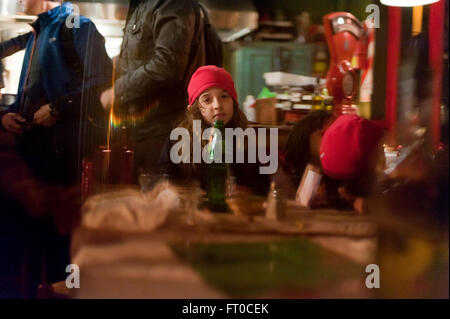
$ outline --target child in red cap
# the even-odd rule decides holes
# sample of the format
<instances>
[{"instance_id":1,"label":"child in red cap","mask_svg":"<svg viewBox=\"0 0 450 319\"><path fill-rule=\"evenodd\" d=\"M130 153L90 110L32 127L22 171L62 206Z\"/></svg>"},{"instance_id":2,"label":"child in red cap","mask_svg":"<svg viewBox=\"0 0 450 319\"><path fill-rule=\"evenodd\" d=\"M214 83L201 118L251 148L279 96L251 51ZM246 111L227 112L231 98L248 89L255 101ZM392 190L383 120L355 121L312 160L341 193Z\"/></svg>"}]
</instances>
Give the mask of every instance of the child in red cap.
<instances>
[{"instance_id":1,"label":"child in red cap","mask_svg":"<svg viewBox=\"0 0 450 319\"><path fill-rule=\"evenodd\" d=\"M226 128L241 128L244 130L248 127L248 122L244 114L239 107L236 90L232 77L225 69L212 65L206 65L197 69L192 76L188 86L188 104L186 112L177 127L184 128L189 132L191 154L191 162L172 165L169 156L172 144L178 141L169 141L163 151L160 164L168 166L169 173L177 178L184 179L198 178L204 182L204 163L194 163L192 156L193 152L192 148L194 135L193 128L194 120L200 120L202 130L212 126L216 120L222 120ZM265 192L268 186L268 180L262 183L258 181L258 165L242 164L232 164L231 168L235 171L237 183L247 184L257 191L261 187L261 192ZM209 142L203 139L201 142L201 150ZM266 175L261 178L267 178Z\"/></svg>"},{"instance_id":2,"label":"child in red cap","mask_svg":"<svg viewBox=\"0 0 450 319\"><path fill-rule=\"evenodd\" d=\"M330 126L325 132L322 139L320 149L320 157L323 173L330 178L341 182L337 192L341 198L352 204L355 209L361 213L364 209L364 204L363 197L367 195L374 179L377 162L380 158L381 147L380 142L384 132L373 122L356 115L341 115Z\"/></svg>"},{"instance_id":3,"label":"child in red cap","mask_svg":"<svg viewBox=\"0 0 450 319\"><path fill-rule=\"evenodd\" d=\"M188 124L192 125L192 120L201 120L204 127L212 126L215 120L223 120L226 127L236 127L247 128L247 120L245 116L238 106L237 94L232 77L225 69L212 65L199 67L192 76L188 86L189 105L187 107L187 112L183 122L190 122L185 125L186 128L192 128Z\"/></svg>"}]
</instances>

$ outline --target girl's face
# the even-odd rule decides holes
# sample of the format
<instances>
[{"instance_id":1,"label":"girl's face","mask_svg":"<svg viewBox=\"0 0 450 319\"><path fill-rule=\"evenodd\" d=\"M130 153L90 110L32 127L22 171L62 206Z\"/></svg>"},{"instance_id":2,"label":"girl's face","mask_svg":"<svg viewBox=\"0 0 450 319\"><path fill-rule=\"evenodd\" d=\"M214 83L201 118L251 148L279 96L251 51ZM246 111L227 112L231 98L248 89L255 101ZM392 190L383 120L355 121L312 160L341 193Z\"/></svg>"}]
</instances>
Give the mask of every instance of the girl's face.
<instances>
[{"instance_id":1,"label":"girl's face","mask_svg":"<svg viewBox=\"0 0 450 319\"><path fill-rule=\"evenodd\" d=\"M230 94L225 90L217 87L213 87L206 90L200 95L198 99L200 112L203 118L208 124L213 125L216 120L222 120L225 125L230 121L233 116L234 108L234 101Z\"/></svg>"}]
</instances>

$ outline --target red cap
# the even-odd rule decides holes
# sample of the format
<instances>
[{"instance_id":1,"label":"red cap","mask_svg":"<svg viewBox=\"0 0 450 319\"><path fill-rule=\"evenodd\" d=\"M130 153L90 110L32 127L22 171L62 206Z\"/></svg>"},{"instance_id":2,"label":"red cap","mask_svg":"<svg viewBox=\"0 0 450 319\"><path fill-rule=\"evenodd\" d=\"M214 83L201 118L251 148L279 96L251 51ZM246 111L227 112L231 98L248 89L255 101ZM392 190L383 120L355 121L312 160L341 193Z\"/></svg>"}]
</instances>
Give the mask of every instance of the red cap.
<instances>
[{"instance_id":1,"label":"red cap","mask_svg":"<svg viewBox=\"0 0 450 319\"><path fill-rule=\"evenodd\" d=\"M192 76L188 86L189 104L192 105L197 98L206 90L212 87L216 87L221 88L227 91L231 96L237 104L237 94L232 77L225 69L212 65L207 65L198 68Z\"/></svg>"},{"instance_id":2,"label":"red cap","mask_svg":"<svg viewBox=\"0 0 450 319\"><path fill-rule=\"evenodd\" d=\"M364 174L369 167L369 162L383 135L383 131L374 122L355 115L341 115L335 120L325 132L322 139L320 150L320 157L324 173L329 177L340 180L349 180L357 178Z\"/></svg>"}]
</instances>

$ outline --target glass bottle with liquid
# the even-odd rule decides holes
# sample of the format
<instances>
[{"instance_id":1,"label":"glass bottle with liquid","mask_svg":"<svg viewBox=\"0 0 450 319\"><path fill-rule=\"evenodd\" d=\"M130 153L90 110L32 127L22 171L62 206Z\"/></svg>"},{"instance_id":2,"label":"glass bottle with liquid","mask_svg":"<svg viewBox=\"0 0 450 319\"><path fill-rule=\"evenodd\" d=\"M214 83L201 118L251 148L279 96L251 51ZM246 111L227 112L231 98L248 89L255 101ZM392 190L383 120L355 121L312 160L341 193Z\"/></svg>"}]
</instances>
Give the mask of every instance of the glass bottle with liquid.
<instances>
[{"instance_id":1,"label":"glass bottle with liquid","mask_svg":"<svg viewBox=\"0 0 450 319\"><path fill-rule=\"evenodd\" d=\"M207 164L208 168L207 189L208 205L211 211L216 212L225 212L229 209L226 202L227 186L227 178L229 175L229 164L225 162L225 130L224 123L221 119L214 122L214 132L210 144L209 155L210 163ZM220 149L221 155L217 156Z\"/></svg>"}]
</instances>

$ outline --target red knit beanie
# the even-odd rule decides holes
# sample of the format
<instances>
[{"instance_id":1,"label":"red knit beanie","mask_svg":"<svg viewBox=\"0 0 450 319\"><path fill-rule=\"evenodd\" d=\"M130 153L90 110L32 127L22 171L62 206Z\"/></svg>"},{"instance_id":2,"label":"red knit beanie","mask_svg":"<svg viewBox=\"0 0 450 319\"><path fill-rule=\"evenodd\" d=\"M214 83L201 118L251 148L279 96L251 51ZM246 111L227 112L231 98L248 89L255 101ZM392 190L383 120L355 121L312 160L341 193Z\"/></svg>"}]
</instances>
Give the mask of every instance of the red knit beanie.
<instances>
[{"instance_id":1,"label":"red knit beanie","mask_svg":"<svg viewBox=\"0 0 450 319\"><path fill-rule=\"evenodd\" d=\"M332 178L340 180L350 180L355 179L363 175L369 167L370 160L376 150L384 132L374 122L355 115L341 115L335 120L325 132L322 139L320 150L320 157L323 170L326 175Z\"/></svg>"},{"instance_id":2,"label":"red knit beanie","mask_svg":"<svg viewBox=\"0 0 450 319\"><path fill-rule=\"evenodd\" d=\"M237 98L237 94L232 77L225 69L212 65L207 65L198 68L192 76L188 86L189 105L192 105L197 98L206 90L212 87L216 87L221 88L227 91L231 96L236 103L238 103Z\"/></svg>"}]
</instances>

